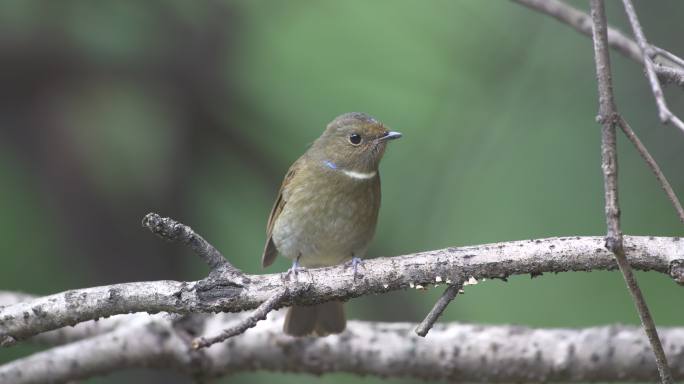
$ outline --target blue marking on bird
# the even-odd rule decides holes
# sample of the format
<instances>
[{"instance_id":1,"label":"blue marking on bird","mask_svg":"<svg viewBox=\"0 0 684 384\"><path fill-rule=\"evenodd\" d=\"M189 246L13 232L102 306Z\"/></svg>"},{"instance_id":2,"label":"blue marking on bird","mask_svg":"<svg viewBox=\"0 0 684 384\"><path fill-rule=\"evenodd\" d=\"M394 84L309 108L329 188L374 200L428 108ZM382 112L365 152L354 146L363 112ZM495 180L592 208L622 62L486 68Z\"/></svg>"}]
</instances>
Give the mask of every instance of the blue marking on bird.
<instances>
[{"instance_id":1,"label":"blue marking on bird","mask_svg":"<svg viewBox=\"0 0 684 384\"><path fill-rule=\"evenodd\" d=\"M336 164L331 161L327 160L325 160L324 163L329 168L334 170L338 168Z\"/></svg>"}]
</instances>

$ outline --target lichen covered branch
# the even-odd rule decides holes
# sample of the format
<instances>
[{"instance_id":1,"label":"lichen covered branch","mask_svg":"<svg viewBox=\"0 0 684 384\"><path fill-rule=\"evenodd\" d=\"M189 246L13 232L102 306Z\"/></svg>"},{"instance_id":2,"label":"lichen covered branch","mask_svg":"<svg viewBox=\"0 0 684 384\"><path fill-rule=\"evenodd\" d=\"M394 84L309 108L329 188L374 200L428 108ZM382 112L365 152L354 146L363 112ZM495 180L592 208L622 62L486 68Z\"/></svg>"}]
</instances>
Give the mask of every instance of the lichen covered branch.
<instances>
[{"instance_id":1,"label":"lichen covered branch","mask_svg":"<svg viewBox=\"0 0 684 384\"><path fill-rule=\"evenodd\" d=\"M603 382L652 381L657 379L657 370L646 339L639 328L628 326L614 326L579 329L538 329L516 326L490 326L449 323L435 325L427 340L412 333L413 324L350 321L344 334L322 338L294 338L281 333L282 313L273 313L249 331L230 340L199 351L192 350L185 327L159 317L150 317L147 322L136 321L113 332L49 350L0 366L0 382L18 384L52 382L62 383L131 368L153 368L177 371L200 380L256 370L316 374L342 372L368 376L438 380L452 382ZM673 362L674 379L684 380L684 328L662 328L661 332L665 346ZM223 314L206 318L201 326L200 335L214 334L244 321L244 315Z\"/></svg>"},{"instance_id":2,"label":"lichen covered branch","mask_svg":"<svg viewBox=\"0 0 684 384\"><path fill-rule=\"evenodd\" d=\"M563 237L499 243L435 250L401 256L367 260L362 275L355 278L351 269L340 266L312 269L306 274L301 274L296 284L287 281L282 274L255 275L213 274L203 280L188 282L162 281L127 283L68 291L7 306L0 309L0 339L23 340L40 333L87 321L119 314L142 312L198 313L203 312L238 312L256 308L287 285L288 291L279 306L308 305L333 300L347 300L355 297L404 289L420 284L425 287L435 284L436 276L453 281L466 281L471 277L478 279L506 278L512 275L573 271L608 270L617 267L612 254L604 248L604 237ZM642 270L652 270L671 275L675 281L684 282L684 240L668 237L624 236L626 256L633 267Z\"/></svg>"}]
</instances>

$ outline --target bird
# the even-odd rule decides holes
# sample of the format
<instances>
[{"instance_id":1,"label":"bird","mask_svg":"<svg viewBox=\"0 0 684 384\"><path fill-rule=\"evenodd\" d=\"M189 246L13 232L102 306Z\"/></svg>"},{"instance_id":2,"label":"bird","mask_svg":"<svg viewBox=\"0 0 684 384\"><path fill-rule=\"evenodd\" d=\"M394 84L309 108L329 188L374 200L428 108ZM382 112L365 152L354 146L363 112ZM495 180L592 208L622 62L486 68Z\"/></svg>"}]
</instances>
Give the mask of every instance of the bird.
<instances>
[{"instance_id":1,"label":"bird","mask_svg":"<svg viewBox=\"0 0 684 384\"><path fill-rule=\"evenodd\" d=\"M378 120L365 113L351 112L336 117L326 127L324 131L301 157L292 164L285 176L267 222L267 236L261 262L264 268L272 264L278 253L294 261L289 272L296 274L302 268L313 268L349 263L353 266L355 276L375 232L381 200L381 188L379 166L388 142L400 138L403 134L391 130ZM346 318L342 301L331 301L311 306L294 305L288 308L283 327L284 333L294 336L324 336L343 332L346 327Z\"/></svg>"}]
</instances>

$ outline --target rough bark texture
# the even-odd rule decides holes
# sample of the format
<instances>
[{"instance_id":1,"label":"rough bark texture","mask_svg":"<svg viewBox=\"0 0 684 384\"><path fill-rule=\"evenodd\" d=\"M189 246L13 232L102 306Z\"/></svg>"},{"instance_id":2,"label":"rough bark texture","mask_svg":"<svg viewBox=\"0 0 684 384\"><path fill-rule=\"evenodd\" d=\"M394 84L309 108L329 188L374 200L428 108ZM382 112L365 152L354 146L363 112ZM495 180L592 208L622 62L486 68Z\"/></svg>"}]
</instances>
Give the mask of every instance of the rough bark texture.
<instances>
[{"instance_id":1,"label":"rough bark texture","mask_svg":"<svg viewBox=\"0 0 684 384\"><path fill-rule=\"evenodd\" d=\"M139 312L155 313L163 311L175 313L220 312L237 312L255 308L287 286L289 292L283 299L281 306L314 304L332 300L345 300L364 295L403 289L413 286L435 284L438 276L442 281L464 282L471 278L506 278L511 275L528 274L537 275L546 272L609 270L617 267L612 254L604 248L604 237L578 237L580 236L519 241L436 250L396 257L367 260L361 275L354 278L352 269L342 266L314 269L298 274L298 281L288 281L283 274L255 275L242 275L213 273L206 279L190 282L164 281L128 283L68 291L0 308L0 341L7 345L40 333L85 321L120 314ZM632 267L641 270L652 270L671 275L677 282L684 282L684 241L679 238L659 237L625 236L625 250Z\"/></svg>"},{"instance_id":2,"label":"rough bark texture","mask_svg":"<svg viewBox=\"0 0 684 384\"><path fill-rule=\"evenodd\" d=\"M262 370L316 374L339 372L386 377L405 377L456 382L577 382L600 381L651 381L657 379L657 372L647 340L639 328L626 326L597 327L584 329L536 329L514 326L486 326L451 323L435 325L426 339L413 334L414 324L350 321L348 330L341 335L322 338L293 338L282 333L282 313L273 313L245 333L220 344L198 351L192 349L188 332L201 331L200 335L211 335L241 323L245 315L223 314L197 319L193 323L173 322L162 316L148 316L146 320L134 317L127 326L102 335L40 353L0 366L0 383L61 383L130 368L146 367L175 370L199 379L221 376L239 372ZM661 333L677 379L684 379L684 328L662 328Z\"/></svg>"},{"instance_id":3,"label":"rough bark texture","mask_svg":"<svg viewBox=\"0 0 684 384\"><path fill-rule=\"evenodd\" d=\"M647 42L630 0L623 0L637 42L607 26L601 0L592 0L592 17L557 0L513 0L568 24L585 35L592 36L592 20L603 129L603 168L605 177L607 238L576 237L535 240L446 249L368 261L360 279L354 278L351 271L340 266L309 271L294 282L281 275L246 275L231 266L216 249L185 225L151 213L142 224L162 237L189 245L212 269L208 278L192 282L162 281L121 284L71 291L42 298L0 291L0 345L9 346L22 339L58 347L0 366L0 383L68 382L127 368L142 367L170 368L201 379L257 369L312 373L345 372L367 375L447 380L453 382L655 381L659 369L662 382L684 379L684 328L660 329L663 347L630 268L668 273L677 283L684 284L684 242L678 238L664 238L623 236L620 229L617 181L616 125L620 125L652 169L683 221L684 210L656 163L618 113L612 98L608 46L645 65L662 120L684 129L684 124L667 109L659 81L684 85L684 60ZM511 275L550 272L615 269L614 253L624 274L655 353L654 359L646 339L637 328L615 326L579 330L512 327L472 326L453 324L435 326L426 341L411 334L412 324L351 322L343 334L326 338L292 338L282 334L280 314L273 313L261 322L273 308L297 304L312 304L444 282L451 286L416 332L424 336L464 282L485 278L506 278ZM234 312L258 308L252 315L200 315L196 312ZM209 346L214 342L235 336L222 344ZM672 373L667 368L666 354L671 363Z\"/></svg>"}]
</instances>

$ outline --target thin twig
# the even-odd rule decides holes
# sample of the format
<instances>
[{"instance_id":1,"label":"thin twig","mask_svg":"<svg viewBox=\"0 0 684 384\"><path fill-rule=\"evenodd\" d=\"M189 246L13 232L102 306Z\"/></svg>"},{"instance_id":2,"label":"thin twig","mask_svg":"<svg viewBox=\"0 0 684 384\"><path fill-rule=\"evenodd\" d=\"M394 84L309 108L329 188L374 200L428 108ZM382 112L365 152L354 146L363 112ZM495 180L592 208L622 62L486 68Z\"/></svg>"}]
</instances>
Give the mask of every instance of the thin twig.
<instances>
[{"instance_id":1,"label":"thin twig","mask_svg":"<svg viewBox=\"0 0 684 384\"><path fill-rule=\"evenodd\" d=\"M658 55L668 60L677 65L681 68L684 69L684 59L683 59L672 53L671 52L659 47L652 45L650 45L651 49L655 52L656 55L652 55L654 56Z\"/></svg>"},{"instance_id":2,"label":"thin twig","mask_svg":"<svg viewBox=\"0 0 684 384\"><path fill-rule=\"evenodd\" d=\"M425 337L438 319L452 300L454 300L457 295L464 285L461 283L456 283L447 287L426 317L414 330L416 334L422 337Z\"/></svg>"},{"instance_id":3,"label":"thin twig","mask_svg":"<svg viewBox=\"0 0 684 384\"><path fill-rule=\"evenodd\" d=\"M642 54L645 69L659 112L659 118L663 124L671 123L680 129L684 132L684 123L675 115L669 109L665 100L655 69L654 64L651 58L652 48L648 43L631 0L623 0L623 4L631 25L634 34Z\"/></svg>"},{"instance_id":4,"label":"thin twig","mask_svg":"<svg viewBox=\"0 0 684 384\"><path fill-rule=\"evenodd\" d=\"M619 125L624 133L633 144L641 156L654 174L659 183L674 207L681 222L684 223L684 210L681 203L676 195L669 182L663 173L655 160L626 121L619 114L617 117Z\"/></svg>"},{"instance_id":5,"label":"thin twig","mask_svg":"<svg viewBox=\"0 0 684 384\"><path fill-rule=\"evenodd\" d=\"M223 267L234 272L239 271L231 265L225 257L201 236L197 234L188 226L178 222L170 218L163 218L159 215L155 213L149 213L143 218L142 223L143 226L162 238L172 241L180 242L188 246L213 270Z\"/></svg>"},{"instance_id":6,"label":"thin twig","mask_svg":"<svg viewBox=\"0 0 684 384\"><path fill-rule=\"evenodd\" d=\"M512 0L531 9L550 16L561 22L571 26L581 33L591 37L592 33L591 20L590 16L585 13L562 2L555 0ZM659 63L654 63L654 68L662 80L684 86L684 59L662 48L649 44L651 53L650 57L660 56L680 67L675 68ZM642 157L654 173L674 206L680 219L684 223L684 211L672 189L656 163L628 125L623 131L634 144ZM642 51L637 43L614 28L607 26L608 44L631 59L644 63Z\"/></svg>"},{"instance_id":7,"label":"thin twig","mask_svg":"<svg viewBox=\"0 0 684 384\"><path fill-rule=\"evenodd\" d=\"M565 3L557 0L511 0L533 10L552 17L561 22L570 26L582 34L591 38L592 34L592 25L591 18L588 14ZM641 51L637 43L615 28L608 27L608 42L610 46L627 57L643 65L643 60ZM667 83L674 83L684 87L684 68L676 68L668 65L656 64L656 70L661 80ZM673 59L668 56L669 61L678 62L683 60L681 58ZM651 46L655 49L658 47Z\"/></svg>"},{"instance_id":8,"label":"thin twig","mask_svg":"<svg viewBox=\"0 0 684 384\"><path fill-rule=\"evenodd\" d=\"M618 115L613 96L610 61L608 48L607 25L603 0L591 0L591 12L593 24L593 37L599 98L599 120L602 124L602 168L604 176L605 202L605 211L607 227L606 247L614 253L618 265L624 277L646 333L652 346L662 383L667 384L674 382L653 320L645 300L635 278L631 267L625 255L622 233L620 227L620 214L618 198L618 169L616 143L616 125L618 121Z\"/></svg>"},{"instance_id":9,"label":"thin twig","mask_svg":"<svg viewBox=\"0 0 684 384\"><path fill-rule=\"evenodd\" d=\"M192 348L196 350L207 347L217 343L222 342L229 338L243 333L250 328L256 326L259 321L264 320L269 313L279 306L284 299L288 294L288 288L283 288L270 298L264 302L247 317L242 320L238 325L225 329L218 335L206 338L202 337L196 338L192 343Z\"/></svg>"}]
</instances>

